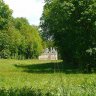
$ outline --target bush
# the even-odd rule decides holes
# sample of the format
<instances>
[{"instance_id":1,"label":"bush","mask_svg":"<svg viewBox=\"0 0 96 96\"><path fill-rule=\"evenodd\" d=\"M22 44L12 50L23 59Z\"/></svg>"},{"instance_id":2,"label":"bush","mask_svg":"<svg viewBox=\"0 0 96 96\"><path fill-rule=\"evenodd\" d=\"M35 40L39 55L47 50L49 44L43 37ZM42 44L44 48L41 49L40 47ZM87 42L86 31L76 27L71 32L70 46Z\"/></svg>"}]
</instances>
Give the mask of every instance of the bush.
<instances>
[{"instance_id":1,"label":"bush","mask_svg":"<svg viewBox=\"0 0 96 96\"><path fill-rule=\"evenodd\" d=\"M0 90L0 96L42 96L41 91L39 90L35 90L31 88L25 88L27 87L20 89L16 89L12 88L8 89L9 90L2 88Z\"/></svg>"}]
</instances>

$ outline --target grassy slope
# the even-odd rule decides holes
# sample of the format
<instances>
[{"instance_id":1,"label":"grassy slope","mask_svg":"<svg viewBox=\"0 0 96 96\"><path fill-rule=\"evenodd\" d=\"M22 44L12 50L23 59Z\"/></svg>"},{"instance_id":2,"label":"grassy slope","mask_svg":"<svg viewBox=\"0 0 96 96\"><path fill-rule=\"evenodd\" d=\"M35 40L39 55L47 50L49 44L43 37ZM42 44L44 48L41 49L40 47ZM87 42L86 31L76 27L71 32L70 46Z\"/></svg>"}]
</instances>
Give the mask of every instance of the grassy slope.
<instances>
[{"instance_id":1,"label":"grassy slope","mask_svg":"<svg viewBox=\"0 0 96 96\"><path fill-rule=\"evenodd\" d=\"M4 87L8 89L9 88L11 87L16 88L21 88L25 86L30 87L32 87L38 89L43 89L43 91L53 91L51 90L55 89L62 93L62 92L67 94L66 92L74 94L73 96L76 96L76 94L79 96L79 94L84 94L84 96L87 96L87 94L94 96L96 96L96 75L94 74L67 74L58 72L54 73L54 63L52 66L51 62L52 63L51 61L47 61L29 60L2 60L4 59L0 60L0 87ZM64 90L61 89L65 88L64 89Z\"/></svg>"}]
</instances>

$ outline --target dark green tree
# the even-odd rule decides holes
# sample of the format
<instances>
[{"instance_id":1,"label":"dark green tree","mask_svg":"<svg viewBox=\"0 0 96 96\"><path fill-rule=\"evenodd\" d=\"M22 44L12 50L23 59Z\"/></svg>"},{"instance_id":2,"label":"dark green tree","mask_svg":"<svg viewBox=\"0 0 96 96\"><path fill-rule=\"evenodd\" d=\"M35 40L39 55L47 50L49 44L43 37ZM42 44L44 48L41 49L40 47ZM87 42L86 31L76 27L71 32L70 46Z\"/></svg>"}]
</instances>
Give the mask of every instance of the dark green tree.
<instances>
[{"instance_id":1,"label":"dark green tree","mask_svg":"<svg viewBox=\"0 0 96 96\"><path fill-rule=\"evenodd\" d=\"M55 41L55 45L57 46L62 58L66 63L75 65L85 67L88 65L90 65L90 67L96 64L96 50L94 53L94 57L93 55L93 51L95 47L96 49L96 0L50 0L45 0L46 4L45 4L43 13L41 19L41 27L45 35L49 37L50 36L52 36L54 41ZM92 51L92 53L88 52L89 49L93 50ZM94 64L93 62L94 60Z\"/></svg>"}]
</instances>

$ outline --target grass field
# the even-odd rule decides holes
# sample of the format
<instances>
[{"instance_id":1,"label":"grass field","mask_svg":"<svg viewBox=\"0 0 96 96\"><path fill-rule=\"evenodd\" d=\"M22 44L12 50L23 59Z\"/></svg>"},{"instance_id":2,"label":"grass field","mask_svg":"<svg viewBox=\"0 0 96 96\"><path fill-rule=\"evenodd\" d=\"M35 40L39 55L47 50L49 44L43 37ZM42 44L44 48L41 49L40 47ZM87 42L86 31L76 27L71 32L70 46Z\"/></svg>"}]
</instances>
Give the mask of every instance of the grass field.
<instances>
[{"instance_id":1,"label":"grass field","mask_svg":"<svg viewBox=\"0 0 96 96\"><path fill-rule=\"evenodd\" d=\"M33 96L31 95L27 95L32 92L33 92L32 90L36 91L37 95L35 94L34 96L92 96L96 96L96 74L86 74L78 73L68 70L64 69L63 71L62 68L61 61L48 61L30 60L9 60L1 59L0 62L0 96ZM18 90L22 93L21 94L25 93L25 95L21 95L19 94L17 90ZM10 93L12 95L7 95ZM42 92L40 93L38 93L38 92ZM16 95L17 94L18 94L20 95Z\"/></svg>"}]
</instances>

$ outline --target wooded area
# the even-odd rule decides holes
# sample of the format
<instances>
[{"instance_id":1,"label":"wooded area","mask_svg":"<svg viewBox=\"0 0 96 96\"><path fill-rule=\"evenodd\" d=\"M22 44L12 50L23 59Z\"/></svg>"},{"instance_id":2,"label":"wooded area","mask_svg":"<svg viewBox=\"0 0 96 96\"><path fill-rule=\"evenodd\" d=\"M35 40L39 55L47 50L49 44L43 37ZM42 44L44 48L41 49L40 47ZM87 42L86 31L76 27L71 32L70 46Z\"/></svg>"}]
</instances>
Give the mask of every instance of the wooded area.
<instances>
[{"instance_id":1,"label":"wooded area","mask_svg":"<svg viewBox=\"0 0 96 96\"><path fill-rule=\"evenodd\" d=\"M57 47L62 59L63 59L65 63L71 65L79 67L83 69L88 68L88 70L92 70L90 69L96 67L96 0L45 0L46 4L45 3L43 14L41 18L41 25L43 32L43 36L47 37L48 38L53 38L54 42Z\"/></svg>"},{"instance_id":2,"label":"wooded area","mask_svg":"<svg viewBox=\"0 0 96 96\"><path fill-rule=\"evenodd\" d=\"M3 0L0 0L0 58L5 58L5 59L9 58L22 59L26 59L37 58L40 53L41 53L42 49L42 40L39 34L38 27L29 24L27 19L25 18L13 18L12 15L12 11L13 10L9 9L9 6L5 4Z\"/></svg>"}]
</instances>

